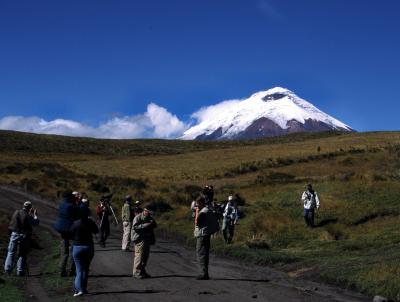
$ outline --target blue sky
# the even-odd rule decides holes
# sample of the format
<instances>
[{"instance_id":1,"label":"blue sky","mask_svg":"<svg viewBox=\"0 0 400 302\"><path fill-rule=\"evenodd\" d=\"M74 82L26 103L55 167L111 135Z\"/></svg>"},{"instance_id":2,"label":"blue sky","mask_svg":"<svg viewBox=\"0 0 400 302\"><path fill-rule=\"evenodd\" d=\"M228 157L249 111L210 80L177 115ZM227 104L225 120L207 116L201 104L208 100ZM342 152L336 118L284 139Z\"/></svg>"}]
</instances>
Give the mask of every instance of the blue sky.
<instances>
[{"instance_id":1,"label":"blue sky","mask_svg":"<svg viewBox=\"0 0 400 302\"><path fill-rule=\"evenodd\" d=\"M360 131L379 130L399 130L398 106L400 99L400 0L202 0L84 1L22 1L0 1L0 118L12 116L35 117L49 121L60 118L78 122L91 127L123 117L143 118L151 103L166 114L166 119L176 116L179 121L187 121L191 115L202 107L230 99L247 97L254 92L278 86L286 87L323 110Z\"/></svg>"}]
</instances>

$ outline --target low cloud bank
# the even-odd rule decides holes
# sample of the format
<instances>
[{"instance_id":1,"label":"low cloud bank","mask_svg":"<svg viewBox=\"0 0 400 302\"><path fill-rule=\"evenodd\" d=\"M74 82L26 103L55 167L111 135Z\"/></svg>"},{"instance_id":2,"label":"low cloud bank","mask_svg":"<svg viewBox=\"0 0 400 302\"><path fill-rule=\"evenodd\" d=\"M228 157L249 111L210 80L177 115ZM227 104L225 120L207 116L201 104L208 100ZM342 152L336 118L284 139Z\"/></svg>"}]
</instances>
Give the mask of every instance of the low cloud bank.
<instances>
[{"instance_id":1,"label":"low cloud bank","mask_svg":"<svg viewBox=\"0 0 400 302\"><path fill-rule=\"evenodd\" d=\"M5 130L11 130L44 134L51 134L72 136L102 138L121 139L146 138L161 138L170 139L182 137L185 131L189 129L193 124L197 124L208 119L218 117L219 115L233 110L240 100L227 100L214 105L203 107L191 115L191 121L183 121L166 109L154 103L148 104L146 113L131 116L115 117L98 125L96 128L73 120L59 119L48 121L39 117L7 116L0 119L0 129Z\"/></svg>"},{"instance_id":2,"label":"low cloud bank","mask_svg":"<svg viewBox=\"0 0 400 302\"><path fill-rule=\"evenodd\" d=\"M56 119L51 121L47 121L39 117L8 116L0 119L0 129L5 130L12 130L44 134L51 134L73 136L103 138L123 139L138 138L174 138L179 136L187 129L188 125L181 121L174 115L169 112L164 108L152 103L147 106L147 111L142 114L132 116L116 117L109 120L101 124L97 127L92 127L76 121L61 119Z\"/></svg>"}]
</instances>

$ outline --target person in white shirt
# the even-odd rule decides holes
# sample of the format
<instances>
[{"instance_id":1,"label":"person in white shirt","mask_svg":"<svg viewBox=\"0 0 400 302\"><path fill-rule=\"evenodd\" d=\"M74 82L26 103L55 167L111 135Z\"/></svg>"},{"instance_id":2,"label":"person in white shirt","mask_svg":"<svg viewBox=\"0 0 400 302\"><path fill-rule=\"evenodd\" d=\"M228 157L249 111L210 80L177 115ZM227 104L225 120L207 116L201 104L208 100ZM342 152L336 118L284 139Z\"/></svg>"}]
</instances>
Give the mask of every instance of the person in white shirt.
<instances>
[{"instance_id":1,"label":"person in white shirt","mask_svg":"<svg viewBox=\"0 0 400 302\"><path fill-rule=\"evenodd\" d=\"M234 233L234 229L238 219L238 213L237 208L233 200L233 196L229 196L228 198L228 202L225 207L225 209L223 215L223 222L222 229L225 242L225 243L229 244L233 241L232 240Z\"/></svg>"},{"instance_id":2,"label":"person in white shirt","mask_svg":"<svg viewBox=\"0 0 400 302\"><path fill-rule=\"evenodd\" d=\"M301 200L303 202L304 208L304 219L307 227L313 228L314 227L314 223L315 209L319 210L320 204L319 198L317 194L313 189L312 185L308 184L306 187L306 191L304 191L302 195Z\"/></svg>"}]
</instances>

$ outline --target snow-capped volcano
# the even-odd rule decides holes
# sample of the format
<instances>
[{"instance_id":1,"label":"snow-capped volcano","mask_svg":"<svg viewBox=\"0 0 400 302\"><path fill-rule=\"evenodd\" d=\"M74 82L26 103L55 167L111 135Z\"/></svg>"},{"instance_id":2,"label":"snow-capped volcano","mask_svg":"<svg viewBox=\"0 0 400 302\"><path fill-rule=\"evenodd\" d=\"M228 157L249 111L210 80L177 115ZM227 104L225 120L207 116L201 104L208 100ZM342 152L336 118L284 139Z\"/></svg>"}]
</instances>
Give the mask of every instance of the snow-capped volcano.
<instances>
[{"instance_id":1,"label":"snow-capped volcano","mask_svg":"<svg viewBox=\"0 0 400 302\"><path fill-rule=\"evenodd\" d=\"M243 100L238 100L226 101L219 104L202 109L193 116L199 123L185 131L181 138L191 140L246 139L270 136L277 136L297 132L313 132L333 130L344 131L355 131L345 124L325 113L287 89L279 87L277 87L264 91L258 92Z\"/></svg>"}]
</instances>

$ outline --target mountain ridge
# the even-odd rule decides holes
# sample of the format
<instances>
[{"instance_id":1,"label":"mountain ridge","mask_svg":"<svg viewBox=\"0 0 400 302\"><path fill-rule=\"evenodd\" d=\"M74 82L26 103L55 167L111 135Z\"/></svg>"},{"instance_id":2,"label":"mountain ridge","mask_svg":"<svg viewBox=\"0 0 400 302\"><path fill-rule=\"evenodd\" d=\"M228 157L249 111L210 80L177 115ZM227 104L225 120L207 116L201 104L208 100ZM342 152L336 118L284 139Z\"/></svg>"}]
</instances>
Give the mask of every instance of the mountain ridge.
<instances>
[{"instance_id":1,"label":"mountain ridge","mask_svg":"<svg viewBox=\"0 0 400 302\"><path fill-rule=\"evenodd\" d=\"M293 92L288 89L280 87L276 87L264 91L256 92L246 99L227 101L204 109L208 114L201 114L202 112L196 116L198 123L185 131L181 139L194 140L219 140L242 139L249 139L274 136L279 136L297 132L317 132L333 130L335 131L352 132L356 131L349 126L327 114L322 111L309 102L299 97Z\"/></svg>"}]
</instances>

